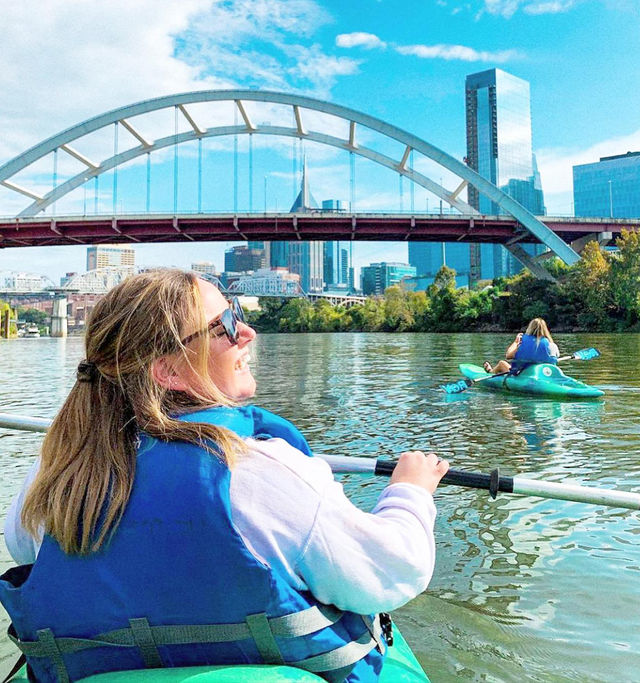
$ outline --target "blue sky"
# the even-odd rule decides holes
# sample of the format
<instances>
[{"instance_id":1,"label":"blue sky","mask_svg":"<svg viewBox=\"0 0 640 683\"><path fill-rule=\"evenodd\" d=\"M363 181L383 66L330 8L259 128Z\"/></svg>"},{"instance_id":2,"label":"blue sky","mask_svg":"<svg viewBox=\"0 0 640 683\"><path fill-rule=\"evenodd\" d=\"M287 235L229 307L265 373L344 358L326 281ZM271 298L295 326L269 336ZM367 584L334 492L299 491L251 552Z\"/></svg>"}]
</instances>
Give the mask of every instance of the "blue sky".
<instances>
[{"instance_id":1,"label":"blue sky","mask_svg":"<svg viewBox=\"0 0 640 683\"><path fill-rule=\"evenodd\" d=\"M574 164L595 161L602 156L640 149L640 83L640 4L635 0L480 0L459 3L446 0L353 0L349 3L332 0L150 0L94 2L87 0L24 1L5 5L0 30L0 127L0 164L42 139L103 111L155 96L205 88L249 87L302 93L361 110L414 133L460 159L465 153L464 112L464 76L496 66L531 82L533 137L549 214L571 214L571 169ZM291 160L291 142L269 145L256 142L253 190L254 209L264 206L264 180L267 176L267 208L289 208L301 159ZM0 252L0 269L37 271L56 279L67 270L84 270L85 248L8 249ZM401 200L397 176L358 164L356 208L410 210L411 193L405 181ZM305 148L312 190L318 199L349 198L347 161L328 149ZM225 244L139 246L138 263L187 266L194 260L209 259L222 269ZM231 144L220 143L207 150L211 210L231 209ZM406 260L406 245L355 244L356 265L378 260ZM120 208L133 211L141 174L134 169L119 175ZM157 161L154 210L165 209L170 188L162 184L173 163L170 153ZM10 191L0 188L0 215L13 215L24 206ZM184 186L193 175L193 149L180 150ZM91 189L73 198L75 211L92 202ZM415 210L424 210L430 196L416 190L413 197ZM248 207L247 178L241 174L240 209ZM30 180L37 186L51 171L35 169ZM182 191L184 209L193 209L193 191ZM111 210L109 194L100 200L100 209ZM103 178L103 192L111 180ZM246 167L246 153L239 164Z\"/></svg>"}]
</instances>

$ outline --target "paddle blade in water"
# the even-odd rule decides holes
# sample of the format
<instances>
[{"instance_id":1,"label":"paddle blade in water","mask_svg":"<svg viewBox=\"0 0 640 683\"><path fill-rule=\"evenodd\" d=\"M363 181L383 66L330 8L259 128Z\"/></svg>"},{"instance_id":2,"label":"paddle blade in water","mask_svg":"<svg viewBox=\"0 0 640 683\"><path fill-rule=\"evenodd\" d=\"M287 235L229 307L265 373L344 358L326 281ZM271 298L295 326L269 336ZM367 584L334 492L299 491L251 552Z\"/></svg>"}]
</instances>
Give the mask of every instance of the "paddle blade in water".
<instances>
[{"instance_id":1,"label":"paddle blade in water","mask_svg":"<svg viewBox=\"0 0 640 683\"><path fill-rule=\"evenodd\" d=\"M573 354L573 358L581 360L588 360L596 358L601 355L597 349L593 348L586 349L580 350Z\"/></svg>"},{"instance_id":2,"label":"paddle blade in water","mask_svg":"<svg viewBox=\"0 0 640 683\"><path fill-rule=\"evenodd\" d=\"M474 383L470 380L462 379L457 382L444 385L440 386L446 393L451 394L459 393L464 391Z\"/></svg>"}]
</instances>

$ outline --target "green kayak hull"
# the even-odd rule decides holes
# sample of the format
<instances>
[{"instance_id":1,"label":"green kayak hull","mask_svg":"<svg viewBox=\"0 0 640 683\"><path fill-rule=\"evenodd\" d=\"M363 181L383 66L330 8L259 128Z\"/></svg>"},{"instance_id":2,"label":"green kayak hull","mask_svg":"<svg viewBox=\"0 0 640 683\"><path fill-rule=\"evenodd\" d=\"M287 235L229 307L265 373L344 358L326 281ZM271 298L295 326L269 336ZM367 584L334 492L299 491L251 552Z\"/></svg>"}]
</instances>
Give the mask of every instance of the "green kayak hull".
<instances>
[{"instance_id":1,"label":"green kayak hull","mask_svg":"<svg viewBox=\"0 0 640 683\"><path fill-rule=\"evenodd\" d=\"M296 668L285 666L255 665L225 665L223 666L199 666L179 668L153 669L130 671L121 671L95 675L82 679L83 683L176 683L180 682L197 683L241 683L320 682L324 680L312 673ZM389 648L380 679L380 683L429 683L429 680L398 628L394 625L394 645ZM10 683L28 683L26 671L23 667Z\"/></svg>"},{"instance_id":2,"label":"green kayak hull","mask_svg":"<svg viewBox=\"0 0 640 683\"><path fill-rule=\"evenodd\" d=\"M493 376L478 365L470 364L459 364L459 370L467 378L473 380L481 380L474 386L500 391L551 397L557 399L595 399L604 395L603 391L579 381L564 374L558 366L550 364L536 364L527 367L517 375L499 375Z\"/></svg>"}]
</instances>

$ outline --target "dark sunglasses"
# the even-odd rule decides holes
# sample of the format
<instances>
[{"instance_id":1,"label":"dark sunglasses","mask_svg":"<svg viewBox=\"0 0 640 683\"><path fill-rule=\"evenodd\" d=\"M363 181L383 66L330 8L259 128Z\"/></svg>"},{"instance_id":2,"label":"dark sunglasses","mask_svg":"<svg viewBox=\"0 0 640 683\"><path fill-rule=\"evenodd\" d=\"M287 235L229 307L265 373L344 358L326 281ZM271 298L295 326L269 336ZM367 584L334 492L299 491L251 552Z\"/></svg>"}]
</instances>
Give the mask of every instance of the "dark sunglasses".
<instances>
[{"instance_id":1,"label":"dark sunglasses","mask_svg":"<svg viewBox=\"0 0 640 683\"><path fill-rule=\"evenodd\" d=\"M239 322L246 323L243 310L237 297L234 296L229 303L229 308L225 309L221 315L209 323L206 329L189 335L181 340L182 345L186 345L195 338L207 333L212 339L225 334L232 345L238 343L239 332L237 324Z\"/></svg>"}]
</instances>

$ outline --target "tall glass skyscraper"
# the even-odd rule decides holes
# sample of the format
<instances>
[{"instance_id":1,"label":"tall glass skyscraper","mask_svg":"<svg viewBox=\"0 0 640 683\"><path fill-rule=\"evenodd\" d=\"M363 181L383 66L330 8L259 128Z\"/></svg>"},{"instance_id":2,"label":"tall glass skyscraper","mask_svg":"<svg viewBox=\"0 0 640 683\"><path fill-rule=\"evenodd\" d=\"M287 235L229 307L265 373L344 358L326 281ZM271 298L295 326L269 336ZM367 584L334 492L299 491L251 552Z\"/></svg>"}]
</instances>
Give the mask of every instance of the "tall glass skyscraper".
<instances>
[{"instance_id":1,"label":"tall glass skyscraper","mask_svg":"<svg viewBox=\"0 0 640 683\"><path fill-rule=\"evenodd\" d=\"M492 69L467 76L465 86L467 154L466 161L469 166L536 215L543 215L545 211L540 177L532 150L532 137L529 82L498 69ZM443 264L455 269L461 280L470 284L478 280L513 274L523 267L502 245L446 243L444 250L441 243L416 243L409 245L409 262L417 268L418 274L432 277ZM472 186L468 186L468 203L483 214L492 215L503 213L499 206L478 193ZM542 246L524 244L523 248L531 254L540 253Z\"/></svg>"},{"instance_id":2,"label":"tall glass skyscraper","mask_svg":"<svg viewBox=\"0 0 640 683\"><path fill-rule=\"evenodd\" d=\"M575 216L584 217L601 217L634 218L640 217L640 152L627 152L626 154L604 157L598 162L573 166L573 189Z\"/></svg>"},{"instance_id":3,"label":"tall glass skyscraper","mask_svg":"<svg viewBox=\"0 0 640 683\"><path fill-rule=\"evenodd\" d=\"M492 69L467 76L465 85L467 142L467 162L469 166L515 199L535 215L543 215L545 211L540 179L532 149L532 132L529 82L498 69ZM471 279L475 280L509 275L522 268L500 245L492 245L491 250L472 244L470 256ZM500 207L468 186L468 203L484 214L496 215L502 213ZM523 245L532 254L542 250L536 245ZM493 258L487 258L489 250Z\"/></svg>"},{"instance_id":4,"label":"tall glass skyscraper","mask_svg":"<svg viewBox=\"0 0 640 683\"><path fill-rule=\"evenodd\" d=\"M342 287L346 288L348 285L348 253L346 249L342 247L342 243L338 241L326 241L324 244L324 284L329 287Z\"/></svg>"}]
</instances>

